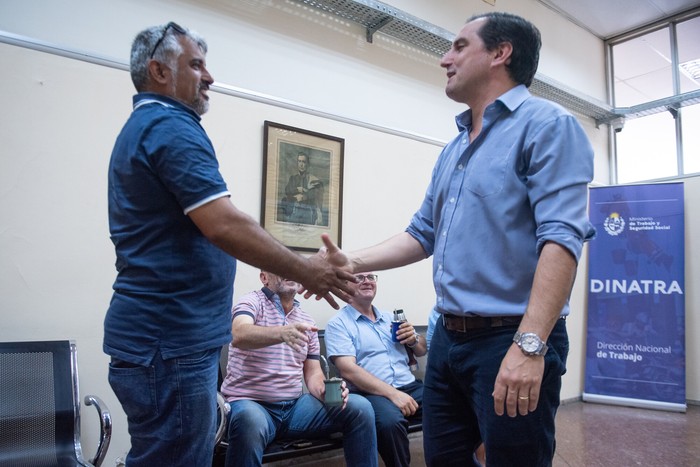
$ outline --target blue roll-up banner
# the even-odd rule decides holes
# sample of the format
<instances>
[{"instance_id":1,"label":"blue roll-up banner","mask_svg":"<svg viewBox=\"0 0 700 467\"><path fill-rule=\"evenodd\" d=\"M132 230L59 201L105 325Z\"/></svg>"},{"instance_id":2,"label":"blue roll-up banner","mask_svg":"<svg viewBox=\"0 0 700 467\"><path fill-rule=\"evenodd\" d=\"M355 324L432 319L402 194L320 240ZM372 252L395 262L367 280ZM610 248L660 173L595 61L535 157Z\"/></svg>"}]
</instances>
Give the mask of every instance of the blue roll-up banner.
<instances>
[{"instance_id":1,"label":"blue roll-up banner","mask_svg":"<svg viewBox=\"0 0 700 467\"><path fill-rule=\"evenodd\" d=\"M589 244L588 317L584 400L588 401L686 412L685 367L684 203L683 183L664 183L626 186L596 187L590 190L590 218L598 234Z\"/></svg>"}]
</instances>

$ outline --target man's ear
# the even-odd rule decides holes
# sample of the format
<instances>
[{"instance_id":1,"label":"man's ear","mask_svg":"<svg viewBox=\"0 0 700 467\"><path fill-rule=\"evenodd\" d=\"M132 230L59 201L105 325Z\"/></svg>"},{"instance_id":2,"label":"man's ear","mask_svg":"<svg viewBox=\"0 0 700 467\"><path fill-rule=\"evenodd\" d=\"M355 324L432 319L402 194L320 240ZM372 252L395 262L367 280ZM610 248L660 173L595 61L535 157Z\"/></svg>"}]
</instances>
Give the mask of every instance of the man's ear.
<instances>
[{"instance_id":1,"label":"man's ear","mask_svg":"<svg viewBox=\"0 0 700 467\"><path fill-rule=\"evenodd\" d=\"M510 64L513 48L512 44L509 42L501 42L495 50L494 60L493 61L494 65L498 65L502 64L506 65L506 66Z\"/></svg>"},{"instance_id":2,"label":"man's ear","mask_svg":"<svg viewBox=\"0 0 700 467\"><path fill-rule=\"evenodd\" d=\"M151 59L148 64L149 75L154 82L161 84L166 84L168 80L167 74L171 72L157 60Z\"/></svg>"}]
</instances>

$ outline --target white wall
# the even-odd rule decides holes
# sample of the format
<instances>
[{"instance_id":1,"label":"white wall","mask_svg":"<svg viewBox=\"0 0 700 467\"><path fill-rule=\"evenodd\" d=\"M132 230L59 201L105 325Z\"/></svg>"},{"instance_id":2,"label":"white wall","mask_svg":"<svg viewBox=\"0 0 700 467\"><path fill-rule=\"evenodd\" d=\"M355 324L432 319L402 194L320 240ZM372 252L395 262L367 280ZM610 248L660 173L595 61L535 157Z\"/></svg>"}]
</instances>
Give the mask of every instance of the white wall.
<instances>
[{"instance_id":1,"label":"white wall","mask_svg":"<svg viewBox=\"0 0 700 467\"><path fill-rule=\"evenodd\" d=\"M202 120L215 146L236 205L259 218L262 164L262 121L270 120L346 139L343 218L343 246L350 250L375 243L404 228L421 199L441 144L454 134L454 115L464 109L444 97L444 74L438 65L438 58L375 35L374 45L366 43L361 28L281 0L140 1L74 0L51 2L36 0L5 0L0 3L0 30L71 50L111 58L126 65L132 36L145 27L173 20L201 32L210 44L209 67L218 82L363 122L407 132L399 135L219 93L212 93L211 110ZM0 113L0 213L0 340L75 338L78 342L82 394L93 393L105 398L114 415L114 435L106 466L129 448L125 418L106 381L107 357L101 351L102 323L114 278L114 255L107 228L106 171L113 141L130 111L132 88L127 72L14 46L0 44L0 58L5 65L0 92L4 110ZM497 6L532 19L542 30L544 42L540 71L572 88L602 100L604 96L603 45L591 35L556 16L534 0L504 0ZM425 324L434 299L430 281L430 262L380 273L379 307L403 307L416 324ZM580 396L582 389L586 270L582 261L572 300L573 314L569 321L572 351L562 393L564 400ZM493 8L481 1L442 0L438 9L430 0L396 0L391 4L455 33L470 14ZM585 119L581 120L596 149L596 182L608 182L607 132ZM256 269L241 265L235 284L235 297L259 287ZM88 410L83 421L87 452L92 453L97 418ZM322 302L309 301L305 305L323 327L333 312ZM688 398L700 400L697 370L689 370ZM688 363L700 360L697 345L688 351ZM689 334L700 325L689 316ZM688 221L688 229L700 230L700 225ZM568 41L557 40L565 30ZM688 268L696 264L689 255Z\"/></svg>"},{"instance_id":2,"label":"white wall","mask_svg":"<svg viewBox=\"0 0 700 467\"><path fill-rule=\"evenodd\" d=\"M120 0L65 0L58 2L39 0L3 0L0 4L0 29L60 45L103 55L128 64L129 42L145 27L173 20L205 34L210 46L208 60L210 70L217 81L296 102L349 117L447 140L454 132L453 116L462 108L444 97L445 76L437 57L399 44L378 33L373 44L365 42L365 31L355 24L322 14L311 8L282 0ZM520 14L534 21L541 30L543 38L540 72L585 94L605 100L603 43L589 33L561 18L535 0L500 0L497 8ZM389 4L455 33L471 14L495 9L481 0L440 0L440 7L428 0L396 0Z\"/></svg>"}]
</instances>

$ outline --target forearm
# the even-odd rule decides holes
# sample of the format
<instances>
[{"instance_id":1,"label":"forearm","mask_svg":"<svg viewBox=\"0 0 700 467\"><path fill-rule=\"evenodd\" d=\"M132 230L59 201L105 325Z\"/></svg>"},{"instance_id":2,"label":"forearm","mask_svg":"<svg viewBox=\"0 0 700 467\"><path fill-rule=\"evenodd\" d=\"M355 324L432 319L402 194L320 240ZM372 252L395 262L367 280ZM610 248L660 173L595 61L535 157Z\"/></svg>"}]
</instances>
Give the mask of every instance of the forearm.
<instances>
[{"instance_id":1,"label":"forearm","mask_svg":"<svg viewBox=\"0 0 700 467\"><path fill-rule=\"evenodd\" d=\"M364 393L384 396L391 399L392 393L397 390L390 385L382 381L353 362L352 364L341 365L339 368L343 378Z\"/></svg>"},{"instance_id":2,"label":"forearm","mask_svg":"<svg viewBox=\"0 0 700 467\"><path fill-rule=\"evenodd\" d=\"M190 216L201 231L211 242L232 256L246 263L259 268L299 282L304 282L308 279L305 273L308 268L308 260L304 257L293 252L275 239L256 222L253 218L239 210L226 198L220 198L191 212Z\"/></svg>"},{"instance_id":3,"label":"forearm","mask_svg":"<svg viewBox=\"0 0 700 467\"><path fill-rule=\"evenodd\" d=\"M409 346L413 352L416 357L421 357L427 354L427 342L425 337L423 336L419 336L417 344L412 347Z\"/></svg>"},{"instance_id":4,"label":"forearm","mask_svg":"<svg viewBox=\"0 0 700 467\"><path fill-rule=\"evenodd\" d=\"M310 361L308 359L304 366L304 380L308 390L313 396L320 400L324 400L322 396L325 387L324 382L325 377L318 361Z\"/></svg>"},{"instance_id":5,"label":"forearm","mask_svg":"<svg viewBox=\"0 0 700 467\"><path fill-rule=\"evenodd\" d=\"M519 328L520 332L535 332L543 341L547 339L570 295L576 274L577 266L576 260L567 249L553 242L548 242L542 249L535 274L530 298L526 312Z\"/></svg>"},{"instance_id":6,"label":"forearm","mask_svg":"<svg viewBox=\"0 0 700 467\"><path fill-rule=\"evenodd\" d=\"M279 344L284 342L283 337L283 326L261 326L245 323L247 324L234 325L232 329L233 340L231 346L242 349L257 349Z\"/></svg>"},{"instance_id":7,"label":"forearm","mask_svg":"<svg viewBox=\"0 0 700 467\"><path fill-rule=\"evenodd\" d=\"M362 249L347 254L349 260L355 273L361 272L392 269L414 263L427 258L425 251L417 240L406 232L402 232L378 244L364 249Z\"/></svg>"}]
</instances>

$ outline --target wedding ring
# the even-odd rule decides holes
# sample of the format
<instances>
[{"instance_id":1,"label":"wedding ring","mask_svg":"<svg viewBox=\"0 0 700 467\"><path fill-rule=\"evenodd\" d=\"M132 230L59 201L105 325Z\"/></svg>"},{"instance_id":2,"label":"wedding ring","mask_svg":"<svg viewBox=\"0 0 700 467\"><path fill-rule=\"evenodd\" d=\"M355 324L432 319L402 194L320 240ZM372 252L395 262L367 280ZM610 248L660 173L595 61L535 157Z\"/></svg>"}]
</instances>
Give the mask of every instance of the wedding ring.
<instances>
[{"instance_id":1,"label":"wedding ring","mask_svg":"<svg viewBox=\"0 0 700 467\"><path fill-rule=\"evenodd\" d=\"M529 396L518 396L518 399L523 400L528 400L529 398Z\"/></svg>"}]
</instances>

